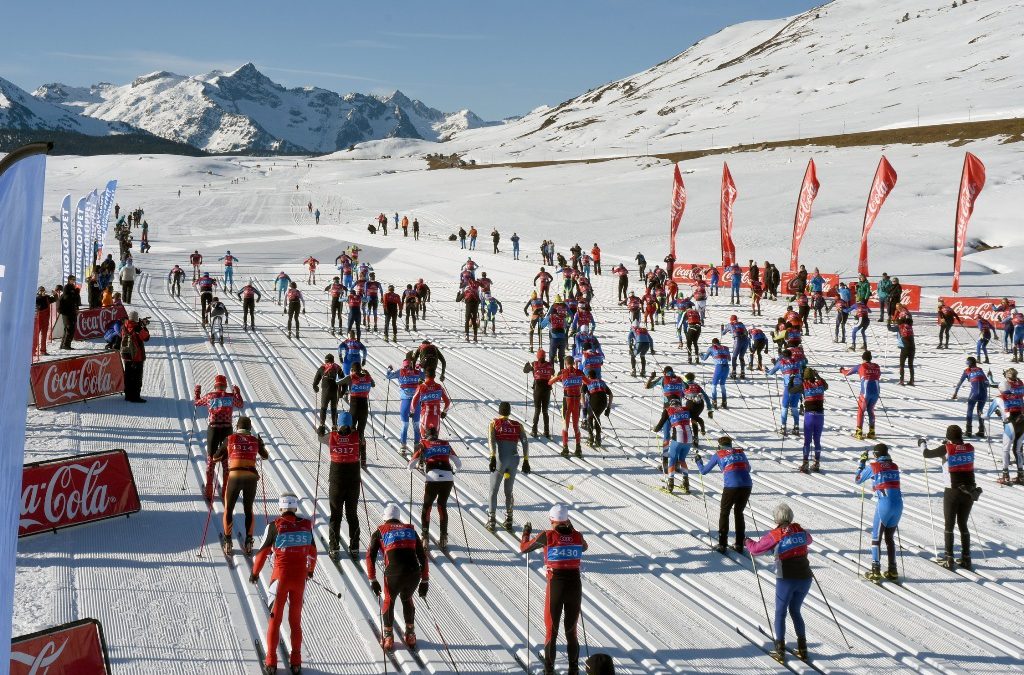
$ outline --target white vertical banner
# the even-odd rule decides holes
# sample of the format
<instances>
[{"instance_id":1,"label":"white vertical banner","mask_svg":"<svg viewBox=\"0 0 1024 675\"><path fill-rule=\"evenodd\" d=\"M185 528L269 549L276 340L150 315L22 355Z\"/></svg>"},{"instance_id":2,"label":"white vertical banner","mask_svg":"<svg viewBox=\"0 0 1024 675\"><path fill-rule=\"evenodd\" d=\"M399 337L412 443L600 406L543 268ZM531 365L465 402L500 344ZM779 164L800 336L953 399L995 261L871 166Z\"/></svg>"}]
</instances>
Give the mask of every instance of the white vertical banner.
<instances>
[{"instance_id":1,"label":"white vertical banner","mask_svg":"<svg viewBox=\"0 0 1024 675\"><path fill-rule=\"evenodd\" d=\"M96 234L99 223L99 211L101 198L98 192L95 188L87 197L86 208L86 232L85 245L83 251L85 263L83 274L88 274L90 270L95 263L95 248Z\"/></svg>"},{"instance_id":2,"label":"white vertical banner","mask_svg":"<svg viewBox=\"0 0 1024 675\"><path fill-rule=\"evenodd\" d=\"M20 148L0 159L0 315L0 370L8 386L0 387L0 488L0 616L5 617L0 623L0 672L8 672L10 661L15 569L22 496L21 492L28 395L29 372L35 315L34 299L39 270L39 256L43 208L46 153L51 145L39 143Z\"/></svg>"},{"instance_id":3,"label":"white vertical banner","mask_svg":"<svg viewBox=\"0 0 1024 675\"><path fill-rule=\"evenodd\" d=\"M78 201L75 214L73 249L75 251L73 273L78 283L84 282L84 255L83 253L86 228L86 218L85 214L86 206L86 197L82 197Z\"/></svg>"},{"instance_id":4,"label":"white vertical banner","mask_svg":"<svg viewBox=\"0 0 1024 675\"><path fill-rule=\"evenodd\" d=\"M109 226L110 214L114 203L114 199L117 186L117 180L115 179L108 182L104 190L101 214L101 223L99 243L102 247Z\"/></svg>"},{"instance_id":5,"label":"white vertical banner","mask_svg":"<svg viewBox=\"0 0 1024 675\"><path fill-rule=\"evenodd\" d=\"M62 270L61 283L65 282L68 275L72 274L73 263L72 248L71 198L71 194L67 194L63 200L60 212L60 225L61 259Z\"/></svg>"}]
</instances>

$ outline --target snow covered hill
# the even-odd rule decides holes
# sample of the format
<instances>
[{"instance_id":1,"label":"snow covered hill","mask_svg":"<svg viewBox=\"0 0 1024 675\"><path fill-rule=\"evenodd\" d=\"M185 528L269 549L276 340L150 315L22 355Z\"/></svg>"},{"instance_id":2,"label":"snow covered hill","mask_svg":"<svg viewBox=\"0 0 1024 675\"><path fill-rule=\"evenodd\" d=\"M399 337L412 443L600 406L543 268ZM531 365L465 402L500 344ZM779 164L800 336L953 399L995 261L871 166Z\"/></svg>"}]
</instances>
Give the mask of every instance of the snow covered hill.
<instances>
[{"instance_id":1,"label":"snow covered hill","mask_svg":"<svg viewBox=\"0 0 1024 675\"><path fill-rule=\"evenodd\" d=\"M87 117L45 99L37 99L7 80L0 78L0 129L62 130L92 135L107 135L112 133L133 131L128 125L118 122L114 124L105 121Z\"/></svg>"},{"instance_id":2,"label":"snow covered hill","mask_svg":"<svg viewBox=\"0 0 1024 675\"><path fill-rule=\"evenodd\" d=\"M516 122L493 128L456 133L452 150L466 151L480 159L550 159L665 152L937 123L1023 116L1024 52L1019 48L1024 30L1024 3L1019 0L902 0L893 4L868 0L837 0L792 18L744 23L726 28L651 69L605 85L553 107L540 107Z\"/></svg>"},{"instance_id":3,"label":"snow covered hill","mask_svg":"<svg viewBox=\"0 0 1024 675\"><path fill-rule=\"evenodd\" d=\"M58 83L43 85L33 93L39 99L94 118L129 123L152 133L214 152L273 152L286 153L333 152L363 141L387 138L443 139L455 132L490 124L467 110L447 114L396 91L387 97L352 93L343 95L317 87L284 88L263 74L250 62L228 73L218 71L190 77L162 71L145 75L122 87L103 83L87 87L71 87Z\"/></svg>"}]
</instances>

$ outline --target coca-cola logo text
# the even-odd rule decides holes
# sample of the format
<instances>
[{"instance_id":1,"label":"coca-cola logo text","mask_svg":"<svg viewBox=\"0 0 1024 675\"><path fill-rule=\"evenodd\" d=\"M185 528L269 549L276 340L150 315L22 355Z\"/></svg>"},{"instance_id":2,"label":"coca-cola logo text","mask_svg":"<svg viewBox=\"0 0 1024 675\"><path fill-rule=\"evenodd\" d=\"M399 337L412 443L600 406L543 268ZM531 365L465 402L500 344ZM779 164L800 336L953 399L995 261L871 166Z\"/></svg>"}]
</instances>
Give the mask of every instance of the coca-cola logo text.
<instances>
[{"instance_id":1,"label":"coca-cola logo text","mask_svg":"<svg viewBox=\"0 0 1024 675\"><path fill-rule=\"evenodd\" d=\"M116 450L26 465L23 470L21 510L19 521L19 536L24 536L139 511L140 505L129 463L124 451Z\"/></svg>"},{"instance_id":2,"label":"coca-cola logo text","mask_svg":"<svg viewBox=\"0 0 1024 675\"><path fill-rule=\"evenodd\" d=\"M30 376L32 390L37 408L45 408L122 392L124 387L123 367L119 354L112 352L103 353L36 363L31 367Z\"/></svg>"},{"instance_id":3,"label":"coca-cola logo text","mask_svg":"<svg viewBox=\"0 0 1024 675\"><path fill-rule=\"evenodd\" d=\"M1001 305L1002 300L997 298L982 298L970 297L966 298L952 297L941 297L940 300L957 314L966 326L976 326L978 319L983 318L989 320L996 328L1000 327L1002 320L1010 310L996 311L992 307Z\"/></svg>"},{"instance_id":4,"label":"coca-cola logo text","mask_svg":"<svg viewBox=\"0 0 1024 675\"><path fill-rule=\"evenodd\" d=\"M107 307L97 308L81 312L77 315L76 338L82 340L95 339L103 336L107 327L113 322L119 320L124 321L127 317L127 312L122 304L118 303Z\"/></svg>"},{"instance_id":5,"label":"coca-cola logo text","mask_svg":"<svg viewBox=\"0 0 1024 675\"><path fill-rule=\"evenodd\" d=\"M12 638L9 671L11 675L47 675L76 673L94 675L109 674L109 663L101 624L95 619L88 618L45 629L35 633Z\"/></svg>"}]
</instances>

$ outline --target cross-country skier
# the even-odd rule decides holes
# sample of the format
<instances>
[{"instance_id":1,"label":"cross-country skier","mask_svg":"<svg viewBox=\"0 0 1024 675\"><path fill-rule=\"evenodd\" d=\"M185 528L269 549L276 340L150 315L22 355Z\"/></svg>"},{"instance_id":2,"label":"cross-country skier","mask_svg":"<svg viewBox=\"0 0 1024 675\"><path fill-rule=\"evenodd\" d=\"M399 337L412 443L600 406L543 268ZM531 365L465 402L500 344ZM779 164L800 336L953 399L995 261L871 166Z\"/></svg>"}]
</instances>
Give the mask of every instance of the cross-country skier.
<instances>
[{"instance_id":1,"label":"cross-country skier","mask_svg":"<svg viewBox=\"0 0 1024 675\"><path fill-rule=\"evenodd\" d=\"M872 352L865 350L862 355L862 363L850 368L840 368L839 371L843 376L856 375L860 376L860 393L858 399L857 426L854 436L858 439L875 439L875 407L880 397L880 367L872 361ZM862 430L865 411L869 420L869 431L865 435Z\"/></svg>"},{"instance_id":2,"label":"cross-country skier","mask_svg":"<svg viewBox=\"0 0 1024 675\"><path fill-rule=\"evenodd\" d=\"M318 435L320 442L328 444L330 461L329 484L329 503L330 507L328 553L332 560L338 560L340 548L340 528L342 517L346 518L348 526L349 555L354 561L358 554L360 531L357 507L361 492L360 437L354 426L352 415L348 412L342 412L338 419L338 425L332 427L328 434L322 427Z\"/></svg>"},{"instance_id":3,"label":"cross-country skier","mask_svg":"<svg viewBox=\"0 0 1024 675\"><path fill-rule=\"evenodd\" d=\"M883 535L886 543L888 567L883 578L888 581L898 581L896 558L896 543L894 539L903 510L903 500L901 488L899 467L893 462L887 445L880 443L873 447L874 460L868 464L868 455L866 451L861 454L859 467L854 479L856 484L861 484L871 478L876 505L872 528L872 540L871 545L872 567L864 576L870 580L878 583L883 577L880 566L880 545Z\"/></svg>"},{"instance_id":4,"label":"cross-country skier","mask_svg":"<svg viewBox=\"0 0 1024 675\"><path fill-rule=\"evenodd\" d=\"M430 338L424 338L417 349L409 353L408 358L412 361L412 365L421 367L425 373L429 373L432 378L436 371L439 362L441 367L439 381L443 382L445 378L446 360L438 347L432 343Z\"/></svg>"},{"instance_id":5,"label":"cross-country skier","mask_svg":"<svg viewBox=\"0 0 1024 675\"><path fill-rule=\"evenodd\" d=\"M752 371L755 370L754 360L756 355L757 363L757 370L764 370L763 357L768 351L768 337L760 327L751 327L748 332L750 342L749 357L749 367Z\"/></svg>"},{"instance_id":6,"label":"cross-country skier","mask_svg":"<svg viewBox=\"0 0 1024 675\"><path fill-rule=\"evenodd\" d=\"M231 254L230 250L227 250L225 256L219 257L218 261L223 261L224 267L223 277L225 286L233 293L233 268L235 263L241 261L236 257Z\"/></svg>"},{"instance_id":7,"label":"cross-country skier","mask_svg":"<svg viewBox=\"0 0 1024 675\"><path fill-rule=\"evenodd\" d=\"M774 510L775 527L757 541L747 538L744 543L749 554L756 556L771 552L775 554L776 586L776 601L774 623L774 649L771 656L782 664L785 658L785 626L787 612L791 618L797 638L796 657L802 660L807 659L807 647L805 627L801 607L811 587L813 576L808 559L808 550L813 540L811 535L795 522L792 509L786 503L780 503Z\"/></svg>"},{"instance_id":8,"label":"cross-country skier","mask_svg":"<svg viewBox=\"0 0 1024 675\"><path fill-rule=\"evenodd\" d=\"M718 450L709 456L709 461L705 464L699 452L694 455L700 474L707 474L717 466L723 472L723 486L721 498L718 531L718 544L715 549L719 554L725 554L727 547L730 511L733 513L736 528L734 551L744 554L745 524L744 511L752 490L752 481L749 462L743 449L734 447L732 439L726 435L718 440Z\"/></svg>"},{"instance_id":9,"label":"cross-country skier","mask_svg":"<svg viewBox=\"0 0 1024 675\"><path fill-rule=\"evenodd\" d=\"M348 412L352 414L352 420L355 424L355 429L359 434L359 462L363 468L367 468L367 423L370 418L370 392L377 384L374 379L362 366L359 362L353 362L347 375L337 382L341 385L341 391L348 391Z\"/></svg>"},{"instance_id":10,"label":"cross-country skier","mask_svg":"<svg viewBox=\"0 0 1024 675\"><path fill-rule=\"evenodd\" d=\"M688 364L693 364L695 359L699 360L700 356L699 341L702 328L702 318L700 312L696 309L690 308L679 313L677 320L677 334L679 337L679 346L683 346L683 337L685 334L685 339Z\"/></svg>"},{"instance_id":11,"label":"cross-country skier","mask_svg":"<svg viewBox=\"0 0 1024 675\"><path fill-rule=\"evenodd\" d=\"M275 278L274 283L274 288L276 291L277 296L276 301L278 305L282 305L282 300L288 289L291 282L291 277L282 270Z\"/></svg>"},{"instance_id":12,"label":"cross-country skier","mask_svg":"<svg viewBox=\"0 0 1024 675\"><path fill-rule=\"evenodd\" d=\"M470 328L472 327L474 343L478 341L479 323L479 312L480 304L478 288L474 282L466 285L457 295L455 301L464 303L465 307L464 312L464 323L465 341L470 342Z\"/></svg>"},{"instance_id":13,"label":"cross-country skier","mask_svg":"<svg viewBox=\"0 0 1024 675\"><path fill-rule=\"evenodd\" d=\"M450 441L440 439L436 428L429 426L426 430L419 447L413 454L408 463L409 471L418 468L423 471L425 478L423 502L421 516L422 535L425 545L429 547L429 533L431 512L436 499L440 533L437 545L443 550L448 548L448 525L447 500L454 486L454 471L462 468L461 460L452 447Z\"/></svg>"},{"instance_id":14,"label":"cross-country skier","mask_svg":"<svg viewBox=\"0 0 1024 675\"><path fill-rule=\"evenodd\" d=\"M201 267L203 259L202 255L196 249L190 256L189 260L193 270L193 281L199 278L201 271Z\"/></svg>"},{"instance_id":15,"label":"cross-country skier","mask_svg":"<svg viewBox=\"0 0 1024 675\"><path fill-rule=\"evenodd\" d=\"M1022 455L1024 455L1024 383L1018 377L1016 369L1008 368L1004 373L1005 381L998 386L999 395L993 399L986 412L986 416L991 417L998 411L1003 421L1003 472L997 482L1003 485L1010 485L1009 468L1012 459L1017 467L1016 484L1024 484L1024 469L1022 469Z\"/></svg>"},{"instance_id":16,"label":"cross-country skier","mask_svg":"<svg viewBox=\"0 0 1024 675\"><path fill-rule=\"evenodd\" d=\"M384 340L388 342L388 327L390 324L392 331L392 341L397 343L397 320L401 314L402 304L402 299L395 291L395 287L389 284L387 292L382 297L381 301L383 309L385 320Z\"/></svg>"},{"instance_id":17,"label":"cross-country skier","mask_svg":"<svg viewBox=\"0 0 1024 675\"><path fill-rule=\"evenodd\" d=\"M782 379L780 404L781 408L780 418L781 426L778 432L785 438L787 434L787 419L790 414L793 421L792 432L795 437L800 435L798 411L803 393L801 377L802 373L800 360L794 359L791 350L787 348L783 350L782 356L765 372L766 376L778 373Z\"/></svg>"},{"instance_id":18,"label":"cross-country skier","mask_svg":"<svg viewBox=\"0 0 1024 675\"><path fill-rule=\"evenodd\" d=\"M537 346L543 346L542 336L543 330L541 323L548 307L548 303L538 296L537 291L532 291L531 296L524 307L524 314L530 318L530 327L529 331L530 347L531 352L534 348L534 331L536 328L537 340Z\"/></svg>"},{"instance_id":19,"label":"cross-country skier","mask_svg":"<svg viewBox=\"0 0 1024 675\"><path fill-rule=\"evenodd\" d=\"M350 333L354 330L357 337L361 337L362 319L362 300L361 296L357 294L356 290L350 288L346 301L348 312L346 327L346 332Z\"/></svg>"},{"instance_id":20,"label":"cross-country skier","mask_svg":"<svg viewBox=\"0 0 1024 675\"><path fill-rule=\"evenodd\" d=\"M185 272L181 267L176 264L170 271L168 275L168 283L172 295L180 297L181 293L181 286L185 278Z\"/></svg>"},{"instance_id":21,"label":"cross-country skier","mask_svg":"<svg viewBox=\"0 0 1024 675\"><path fill-rule=\"evenodd\" d=\"M720 335L725 335L726 331L731 334L733 338L732 360L731 367L731 375L732 379L736 379L737 362L739 365L739 378L745 378L745 356L750 344L749 336L745 324L738 320L737 315L731 315L728 324L722 326Z\"/></svg>"},{"instance_id":22,"label":"cross-country skier","mask_svg":"<svg viewBox=\"0 0 1024 675\"><path fill-rule=\"evenodd\" d=\"M441 420L445 418L451 405L451 401L443 386L434 379L434 370L424 365L424 380L417 388L410 405L414 410L418 410L420 431L421 436L425 435L426 429L430 428L439 429L441 425Z\"/></svg>"},{"instance_id":23,"label":"cross-country skier","mask_svg":"<svg viewBox=\"0 0 1024 675\"><path fill-rule=\"evenodd\" d=\"M338 357L342 363L342 368L346 376L350 374L353 365L356 364L365 367L367 356L367 350L363 343L356 337L356 331L349 331L347 339L338 344ZM346 390L342 388L342 394L344 395Z\"/></svg>"},{"instance_id":24,"label":"cross-country skier","mask_svg":"<svg viewBox=\"0 0 1024 675\"><path fill-rule=\"evenodd\" d=\"M711 383L713 407L718 408L718 393L721 392L722 401L721 408L728 410L726 386L729 374L730 354L728 347L721 344L719 338L714 338L706 353L702 357L702 361L712 358L715 364Z\"/></svg>"},{"instance_id":25,"label":"cross-country skier","mask_svg":"<svg viewBox=\"0 0 1024 675\"><path fill-rule=\"evenodd\" d=\"M251 420L245 416L239 416L236 422L236 432L229 435L216 449L212 458L213 463L221 462L227 464L228 470L224 496L223 530L224 534L223 545L226 555L231 555L234 508L240 495L242 496L246 536L244 550L245 555L251 555L253 547L254 521L253 507L260 477L257 467L257 458L268 459L269 455L261 438L251 433Z\"/></svg>"},{"instance_id":26,"label":"cross-country skier","mask_svg":"<svg viewBox=\"0 0 1024 675\"><path fill-rule=\"evenodd\" d=\"M682 470L682 494L690 494L687 462L685 461L692 446L692 436L690 414L688 409L682 404L681 399L678 395L672 395L663 410L660 419L652 431L660 432L665 425L669 425L669 440L664 444L665 450L663 464L665 471L666 490L672 494L674 487L675 472Z\"/></svg>"},{"instance_id":27,"label":"cross-country skier","mask_svg":"<svg viewBox=\"0 0 1024 675\"><path fill-rule=\"evenodd\" d=\"M208 306L210 316L209 321L210 326L209 335L210 344L214 344L215 339L219 339L219 343L223 345L224 326L230 317L226 306L220 301L218 297L213 297Z\"/></svg>"},{"instance_id":28,"label":"cross-country skier","mask_svg":"<svg viewBox=\"0 0 1024 675\"><path fill-rule=\"evenodd\" d=\"M335 335L335 321L339 331L342 325L343 299L347 288L341 282L340 277L335 276L330 284L324 288L324 292L329 295L330 305L330 331L331 335Z\"/></svg>"},{"instance_id":29,"label":"cross-country skier","mask_svg":"<svg viewBox=\"0 0 1024 675\"><path fill-rule=\"evenodd\" d=\"M302 262L307 268L307 284L314 285L316 284L316 271L320 261L313 256L309 256Z\"/></svg>"},{"instance_id":30,"label":"cross-country skier","mask_svg":"<svg viewBox=\"0 0 1024 675\"><path fill-rule=\"evenodd\" d=\"M804 414L803 419L803 460L799 470L804 473L820 472L821 437L824 426L824 403L825 393L830 386L813 368L805 367L803 371L803 382L793 384L802 388ZM814 445L814 462L808 467L809 455L812 441Z\"/></svg>"},{"instance_id":31,"label":"cross-country skier","mask_svg":"<svg viewBox=\"0 0 1024 675\"><path fill-rule=\"evenodd\" d=\"M636 368L636 361L639 356L641 368L640 377L646 377L646 355L648 352L653 356L655 355L654 342L652 337L646 328L640 325L640 321L634 321L628 334L627 339L630 354L631 374L633 377L637 377Z\"/></svg>"},{"instance_id":32,"label":"cross-country skier","mask_svg":"<svg viewBox=\"0 0 1024 675\"><path fill-rule=\"evenodd\" d=\"M582 457L579 421L580 423L581 403L583 384L583 373L575 367L572 356L564 358L564 366L560 372L552 376L548 381L551 386L560 382L563 388L562 413L563 420L562 443L562 457L569 457L568 441L570 425L575 436L575 457Z\"/></svg>"},{"instance_id":33,"label":"cross-country skier","mask_svg":"<svg viewBox=\"0 0 1024 675\"><path fill-rule=\"evenodd\" d=\"M863 340L863 349L867 351L866 331L870 324L871 312L866 302L858 302L840 311L853 317L858 320L851 334L851 344L848 348L849 351L855 351L858 333Z\"/></svg>"},{"instance_id":34,"label":"cross-country skier","mask_svg":"<svg viewBox=\"0 0 1024 675\"><path fill-rule=\"evenodd\" d=\"M952 327L955 321L962 326L962 320L955 311L939 299L937 311L937 322L939 326L939 343L936 349L949 349L949 341Z\"/></svg>"},{"instance_id":35,"label":"cross-country skier","mask_svg":"<svg viewBox=\"0 0 1024 675\"><path fill-rule=\"evenodd\" d=\"M281 515L269 523L263 537L261 546L254 560L249 582L255 584L268 557L273 554L274 558L272 578L277 584L277 593L271 610L267 628L265 674L272 675L277 672L277 656L281 622L285 615L285 605L288 604L288 618L291 641L289 652L292 674L301 673L302 619L303 598L307 579L312 578L315 570L317 552L313 540L311 521L296 515L298 510L298 500L294 494L285 493L280 496L278 504Z\"/></svg>"},{"instance_id":36,"label":"cross-country skier","mask_svg":"<svg viewBox=\"0 0 1024 675\"><path fill-rule=\"evenodd\" d=\"M421 311L421 318L425 319L427 314L427 305L431 299L431 294L429 286L420 278L414 286L414 290L415 290L419 299L418 305Z\"/></svg>"},{"instance_id":37,"label":"cross-country skier","mask_svg":"<svg viewBox=\"0 0 1024 675\"><path fill-rule=\"evenodd\" d=\"M545 628L544 659L545 673L554 673L554 667L559 620L564 618L568 658L569 673L578 673L579 647L577 624L580 615L582 600L581 566L583 553L589 548L582 534L575 530L570 521L567 506L557 503L548 512L551 529L546 530L531 539L532 529L530 522L524 525L520 546L521 554L543 549L547 583L544 612Z\"/></svg>"},{"instance_id":38,"label":"cross-country skier","mask_svg":"<svg viewBox=\"0 0 1024 675\"><path fill-rule=\"evenodd\" d=\"M412 650L416 645L416 637L414 628L415 610L413 595L418 590L420 597L426 597L429 586L429 566L423 543L413 526L400 520L401 510L396 504L390 504L384 509L383 522L372 534L366 556L366 569L373 593L379 597L384 593L381 608L383 627L382 646L387 652L394 649L393 626L396 600L400 599L406 624L404 633L406 645ZM377 581L376 559L379 553L383 553L384 585Z\"/></svg>"},{"instance_id":39,"label":"cross-country skier","mask_svg":"<svg viewBox=\"0 0 1024 675\"><path fill-rule=\"evenodd\" d=\"M418 407L414 408L411 403L420 384L425 377L422 370L412 365L411 359L405 358L401 367L397 372L389 365L386 376L389 380L397 379L399 384L400 398L400 418L402 422L402 429L400 438L402 455L408 451L407 443L410 418L413 422L414 444L418 445L420 441L419 418L420 412Z\"/></svg>"},{"instance_id":40,"label":"cross-country skier","mask_svg":"<svg viewBox=\"0 0 1024 675\"><path fill-rule=\"evenodd\" d=\"M602 447L602 429L600 419L602 412L609 420L613 402L613 393L605 381L601 379L597 371L589 369L583 379L586 395L585 403L586 409L586 427L588 431L588 448Z\"/></svg>"},{"instance_id":41,"label":"cross-country skier","mask_svg":"<svg viewBox=\"0 0 1024 675\"><path fill-rule=\"evenodd\" d=\"M416 333L417 329L416 325L419 312L419 298L412 284L408 284L402 294L402 302L405 318L405 331L407 334L410 330L410 320L412 324L412 331Z\"/></svg>"},{"instance_id":42,"label":"cross-country skier","mask_svg":"<svg viewBox=\"0 0 1024 675\"><path fill-rule=\"evenodd\" d=\"M235 409L242 409L244 404L239 387L234 385L231 392L227 391L227 378L223 375L217 374L214 379L213 391L201 396L201 385L195 385L193 402L195 407L208 407L207 451L208 455L204 496L207 502L212 502L215 470L217 465L213 458L216 451L231 433L233 413ZM222 494L224 493L228 474L228 464L226 458L222 462Z\"/></svg>"},{"instance_id":43,"label":"cross-country skier","mask_svg":"<svg viewBox=\"0 0 1024 675\"><path fill-rule=\"evenodd\" d=\"M304 297L301 291L298 290L296 282L291 282L288 290L285 295L288 319L287 323L288 337L292 338L292 325L294 319L295 331L295 337L299 338L300 325L299 320L299 313L305 314L305 308Z\"/></svg>"},{"instance_id":44,"label":"cross-country skier","mask_svg":"<svg viewBox=\"0 0 1024 675\"><path fill-rule=\"evenodd\" d=\"M662 400L663 408L668 405L671 398L676 397L682 397L685 386L683 379L676 375L671 366L664 366L662 376L658 377L656 372L652 372L645 384L645 388L649 389L659 386L662 388L663 399ZM664 426L663 429L662 439L664 443L668 443L670 432L670 426Z\"/></svg>"},{"instance_id":45,"label":"cross-country skier","mask_svg":"<svg viewBox=\"0 0 1024 675\"><path fill-rule=\"evenodd\" d=\"M243 319L243 330L246 330L246 318L248 317L250 327L255 331L254 317L255 307L255 303L260 301L262 296L260 292L254 285L254 279L250 278L247 284L240 289L236 295L242 301Z\"/></svg>"},{"instance_id":46,"label":"cross-country skier","mask_svg":"<svg viewBox=\"0 0 1024 675\"><path fill-rule=\"evenodd\" d=\"M343 375L341 367L335 362L334 354L329 353L324 355L324 362L318 368L314 376L312 386L314 393L320 393L320 414L319 418L320 424L318 434L327 433L325 423L328 406L331 411L331 427L336 426L338 422L338 409L339 391L338 382Z\"/></svg>"},{"instance_id":47,"label":"cross-country skier","mask_svg":"<svg viewBox=\"0 0 1024 675\"><path fill-rule=\"evenodd\" d=\"M976 354L975 358L980 361L982 353L984 351L984 363L989 364L988 345L995 333L995 327L986 317L979 317L977 320L978 338L976 342Z\"/></svg>"},{"instance_id":48,"label":"cross-country skier","mask_svg":"<svg viewBox=\"0 0 1024 675\"><path fill-rule=\"evenodd\" d=\"M202 276L193 281L193 286L197 289L200 294L202 325L206 326L208 322L209 305L213 297L213 292L218 284L217 280L210 276L209 272L203 272Z\"/></svg>"},{"instance_id":49,"label":"cross-country skier","mask_svg":"<svg viewBox=\"0 0 1024 675\"><path fill-rule=\"evenodd\" d=\"M899 385L915 386L914 377L914 360L916 353L916 347L912 316L908 314L888 324L888 329L896 333L896 343L900 350L899 369ZM905 370L909 370L909 382L905 381Z\"/></svg>"},{"instance_id":50,"label":"cross-country skier","mask_svg":"<svg viewBox=\"0 0 1024 675\"><path fill-rule=\"evenodd\" d=\"M522 461L522 472L527 475L531 472L528 454L528 442L524 426L520 422L510 419L511 405L503 400L498 406L498 416L491 421L488 430L488 446L490 451L489 466L490 477L489 482L490 496L488 518L486 528L493 532L496 527L496 514L498 491L504 485L506 516L501 526L510 532L513 525L513 512L514 500L513 491L515 479L520 466L519 445L523 448Z\"/></svg>"},{"instance_id":51,"label":"cross-country skier","mask_svg":"<svg viewBox=\"0 0 1024 675\"><path fill-rule=\"evenodd\" d=\"M539 283L539 288L538 295L541 299L550 300L550 286L553 280L552 275L546 271L542 266L532 282L535 286Z\"/></svg>"},{"instance_id":52,"label":"cross-country skier","mask_svg":"<svg viewBox=\"0 0 1024 675\"><path fill-rule=\"evenodd\" d=\"M499 313L503 314L503 307L501 302L489 293L487 293L484 298L481 308L483 312L483 331L486 336L487 325L490 323L492 335L496 335L496 318Z\"/></svg>"},{"instance_id":53,"label":"cross-country skier","mask_svg":"<svg viewBox=\"0 0 1024 675\"><path fill-rule=\"evenodd\" d=\"M712 402L701 385L697 383L695 374L691 372L684 375L685 387L682 393L683 401L690 413L694 447L699 446L699 437L706 434L705 422L700 415L707 409L709 419L713 419Z\"/></svg>"},{"instance_id":54,"label":"cross-country skier","mask_svg":"<svg viewBox=\"0 0 1024 675\"><path fill-rule=\"evenodd\" d=\"M977 438L985 438L984 419L984 410L988 401L989 382L985 372L978 366L976 357L967 357L966 362L967 366L963 372L953 392L952 400L957 400L960 389L965 382L969 383L969 393L967 401L966 422L966 436L974 435L973 426L973 416L976 409L978 420L978 426Z\"/></svg>"},{"instance_id":55,"label":"cross-country skier","mask_svg":"<svg viewBox=\"0 0 1024 675\"><path fill-rule=\"evenodd\" d=\"M548 327L549 333L548 355L552 362L560 365L565 361L568 338L567 333L567 308L560 295L556 295L554 301L549 308L546 316L541 325Z\"/></svg>"},{"instance_id":56,"label":"cross-country skier","mask_svg":"<svg viewBox=\"0 0 1024 675\"><path fill-rule=\"evenodd\" d=\"M544 350L540 349L535 353L536 361L524 364L523 373L532 373L532 382L531 387L533 395L534 415L531 436L535 439L538 435L538 426L539 418L543 415L544 437L550 440L549 409L552 389L550 381L554 374L554 365L547 358Z\"/></svg>"},{"instance_id":57,"label":"cross-country skier","mask_svg":"<svg viewBox=\"0 0 1024 675\"><path fill-rule=\"evenodd\" d=\"M924 439L918 439L918 444L924 446L922 455L926 458L940 458L945 465L944 470L949 479L949 487L944 488L943 501L944 523L944 548L945 554L940 564L951 571L958 565L966 570L972 570L969 525L970 513L974 503L981 494L981 490L976 484L974 466L975 453L973 445L964 441L961 428L957 425L949 425L943 444L931 449L927 448ZM959 529L961 545L961 557L954 563L954 525Z\"/></svg>"}]
</instances>

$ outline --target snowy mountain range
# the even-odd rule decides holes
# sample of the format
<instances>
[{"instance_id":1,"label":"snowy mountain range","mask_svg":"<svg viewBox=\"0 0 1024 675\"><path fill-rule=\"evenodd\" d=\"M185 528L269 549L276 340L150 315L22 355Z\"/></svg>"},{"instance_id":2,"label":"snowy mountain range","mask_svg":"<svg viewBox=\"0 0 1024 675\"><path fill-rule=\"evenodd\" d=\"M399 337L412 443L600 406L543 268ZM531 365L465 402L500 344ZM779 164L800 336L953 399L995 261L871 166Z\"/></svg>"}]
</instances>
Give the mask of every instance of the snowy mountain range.
<instances>
[{"instance_id":1,"label":"snowy mountain range","mask_svg":"<svg viewBox=\"0 0 1024 675\"><path fill-rule=\"evenodd\" d=\"M0 129L10 123L51 128L53 124L91 134L111 133L110 129L131 127L212 152L263 152L284 153L333 152L363 141L390 138L411 138L435 141L444 140L455 132L496 123L484 121L468 109L446 114L397 91L387 96L352 93L344 95L317 87L285 88L262 73L250 62L231 72L216 71L196 76L184 76L164 71L144 75L123 86L102 83L80 88L59 83L44 84L29 96L19 89L4 97L20 106L9 108L0 98ZM31 109L26 100L43 111L31 116L21 109Z\"/></svg>"},{"instance_id":2,"label":"snowy mountain range","mask_svg":"<svg viewBox=\"0 0 1024 675\"><path fill-rule=\"evenodd\" d=\"M903 0L891 4L868 0L837 0L793 17L732 25L646 71L601 86L555 106L535 109L518 121L491 128L456 133L450 149L487 160L587 158L596 155L629 155L699 149L931 124L1024 117L1024 50L1014 47L1024 43L1024 3L1020 0Z\"/></svg>"}]
</instances>

